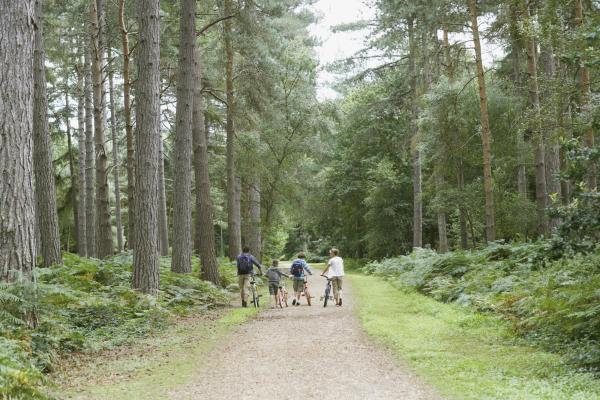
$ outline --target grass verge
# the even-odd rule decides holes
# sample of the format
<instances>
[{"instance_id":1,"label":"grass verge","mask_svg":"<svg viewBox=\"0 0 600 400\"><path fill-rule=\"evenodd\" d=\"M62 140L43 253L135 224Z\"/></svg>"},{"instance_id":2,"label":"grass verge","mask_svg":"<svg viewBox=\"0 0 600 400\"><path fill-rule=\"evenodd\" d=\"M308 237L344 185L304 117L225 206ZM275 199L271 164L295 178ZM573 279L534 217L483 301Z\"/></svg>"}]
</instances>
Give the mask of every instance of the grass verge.
<instances>
[{"instance_id":1,"label":"grass verge","mask_svg":"<svg viewBox=\"0 0 600 400\"><path fill-rule=\"evenodd\" d=\"M561 356L521 344L513 337L510 324L494 316L475 312L471 309L452 304L444 304L415 292L397 289L388 282L375 277L354 274L349 276L353 286L358 305L357 310L365 331L390 349L444 396L463 400L512 399L516 400L551 399L587 400L600 399L600 381L591 374L574 371Z\"/></svg>"},{"instance_id":2,"label":"grass verge","mask_svg":"<svg viewBox=\"0 0 600 400\"><path fill-rule=\"evenodd\" d=\"M185 319L176 324L160 335L142 340L133 346L122 347L102 354L75 358L66 363L63 367L64 374L57 374L58 386L53 394L59 399L98 399L125 400L166 398L169 391L179 385L184 385L190 381L203 359L219 340L233 329L256 315L260 309L250 308L233 308L212 312L202 317Z\"/></svg>"}]
</instances>

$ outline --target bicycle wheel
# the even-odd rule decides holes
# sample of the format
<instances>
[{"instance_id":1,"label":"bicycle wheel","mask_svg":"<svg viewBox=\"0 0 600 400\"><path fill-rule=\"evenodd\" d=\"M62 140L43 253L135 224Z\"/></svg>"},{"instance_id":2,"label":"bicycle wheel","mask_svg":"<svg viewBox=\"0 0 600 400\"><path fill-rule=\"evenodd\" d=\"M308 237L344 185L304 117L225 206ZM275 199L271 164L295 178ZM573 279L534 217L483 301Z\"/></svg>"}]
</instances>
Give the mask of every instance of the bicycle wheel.
<instances>
[{"instance_id":1,"label":"bicycle wheel","mask_svg":"<svg viewBox=\"0 0 600 400\"><path fill-rule=\"evenodd\" d=\"M255 285L252 285L252 289L253 303L256 308L260 307L259 306L259 298L256 287Z\"/></svg>"},{"instance_id":2,"label":"bicycle wheel","mask_svg":"<svg viewBox=\"0 0 600 400\"><path fill-rule=\"evenodd\" d=\"M282 289L282 293L283 301L286 307L288 307L288 292L283 287Z\"/></svg>"},{"instance_id":3,"label":"bicycle wheel","mask_svg":"<svg viewBox=\"0 0 600 400\"><path fill-rule=\"evenodd\" d=\"M311 306L311 295L309 290L306 286L304 290L307 302L308 305Z\"/></svg>"},{"instance_id":4,"label":"bicycle wheel","mask_svg":"<svg viewBox=\"0 0 600 400\"><path fill-rule=\"evenodd\" d=\"M328 285L325 290L324 298L324 302L323 307L326 307L328 303L330 290L330 286Z\"/></svg>"},{"instance_id":5,"label":"bicycle wheel","mask_svg":"<svg viewBox=\"0 0 600 400\"><path fill-rule=\"evenodd\" d=\"M280 306L278 307L283 308L283 292L282 288L279 288L277 294L277 306Z\"/></svg>"}]
</instances>

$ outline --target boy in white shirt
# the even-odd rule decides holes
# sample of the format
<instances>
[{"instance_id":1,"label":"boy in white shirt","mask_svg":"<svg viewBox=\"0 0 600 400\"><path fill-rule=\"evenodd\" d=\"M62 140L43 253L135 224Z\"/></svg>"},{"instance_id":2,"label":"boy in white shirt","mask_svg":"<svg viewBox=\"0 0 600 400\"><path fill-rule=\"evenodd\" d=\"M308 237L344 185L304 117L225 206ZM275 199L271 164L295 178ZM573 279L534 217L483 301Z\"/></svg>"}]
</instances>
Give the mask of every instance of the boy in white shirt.
<instances>
[{"instance_id":1,"label":"boy in white shirt","mask_svg":"<svg viewBox=\"0 0 600 400\"><path fill-rule=\"evenodd\" d=\"M330 255L331 257L327 264L327 268L323 271L322 276L326 276L330 279L332 284L335 301L337 306L342 306L342 285L344 273L344 267L342 258L338 256L339 250L333 247L330 251Z\"/></svg>"}]
</instances>

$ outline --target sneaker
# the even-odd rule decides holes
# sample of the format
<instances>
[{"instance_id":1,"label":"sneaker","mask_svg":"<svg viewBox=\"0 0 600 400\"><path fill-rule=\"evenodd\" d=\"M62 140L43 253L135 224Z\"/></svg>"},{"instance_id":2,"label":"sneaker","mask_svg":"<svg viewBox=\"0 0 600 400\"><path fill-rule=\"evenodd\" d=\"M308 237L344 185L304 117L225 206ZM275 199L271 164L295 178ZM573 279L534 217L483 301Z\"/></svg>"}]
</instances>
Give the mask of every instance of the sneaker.
<instances>
[{"instance_id":1,"label":"sneaker","mask_svg":"<svg viewBox=\"0 0 600 400\"><path fill-rule=\"evenodd\" d=\"M242 307L247 307L247 301L242 301Z\"/></svg>"},{"instance_id":2,"label":"sneaker","mask_svg":"<svg viewBox=\"0 0 600 400\"><path fill-rule=\"evenodd\" d=\"M292 300L292 305L296 305L297 300L295 299Z\"/></svg>"}]
</instances>

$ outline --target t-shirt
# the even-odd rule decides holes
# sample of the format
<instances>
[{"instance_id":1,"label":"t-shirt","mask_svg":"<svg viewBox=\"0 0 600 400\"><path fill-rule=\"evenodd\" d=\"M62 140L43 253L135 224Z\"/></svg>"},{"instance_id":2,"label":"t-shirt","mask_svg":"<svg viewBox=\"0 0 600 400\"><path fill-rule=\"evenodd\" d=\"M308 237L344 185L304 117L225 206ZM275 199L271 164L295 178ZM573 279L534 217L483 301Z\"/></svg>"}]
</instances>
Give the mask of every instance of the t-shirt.
<instances>
[{"instance_id":1,"label":"t-shirt","mask_svg":"<svg viewBox=\"0 0 600 400\"><path fill-rule=\"evenodd\" d=\"M238 275L253 274L253 269L255 264L258 268L261 268L261 266L254 256L249 253L241 253L237 258L237 267ZM242 268L240 260L242 256L245 256L249 258L251 265L251 269L250 271L246 271L242 270Z\"/></svg>"},{"instance_id":2,"label":"t-shirt","mask_svg":"<svg viewBox=\"0 0 600 400\"><path fill-rule=\"evenodd\" d=\"M328 275L330 277L335 277L344 276L344 269L343 260L340 256L335 256L329 260L327 265L329 266Z\"/></svg>"},{"instance_id":3,"label":"t-shirt","mask_svg":"<svg viewBox=\"0 0 600 400\"><path fill-rule=\"evenodd\" d=\"M269 283L279 283L281 278L284 274L276 267L271 267L266 271L266 275L268 279Z\"/></svg>"},{"instance_id":4,"label":"t-shirt","mask_svg":"<svg viewBox=\"0 0 600 400\"><path fill-rule=\"evenodd\" d=\"M302 268L300 276L297 276L293 275L292 268L290 266L290 274L294 276L293 277L294 280L304 280L305 275L304 272L305 271L312 275L312 272L309 266L304 259L297 259L292 262L292 265L297 262L299 262L302 264Z\"/></svg>"}]
</instances>

